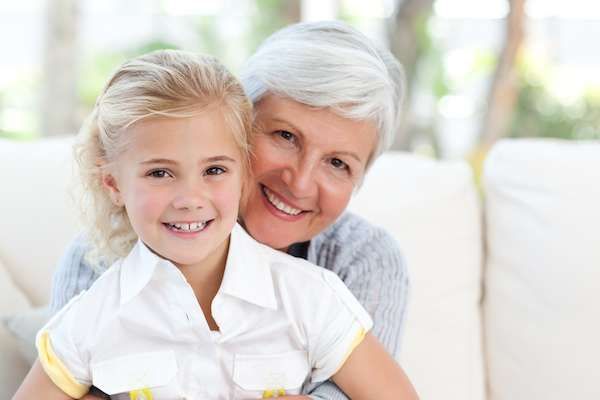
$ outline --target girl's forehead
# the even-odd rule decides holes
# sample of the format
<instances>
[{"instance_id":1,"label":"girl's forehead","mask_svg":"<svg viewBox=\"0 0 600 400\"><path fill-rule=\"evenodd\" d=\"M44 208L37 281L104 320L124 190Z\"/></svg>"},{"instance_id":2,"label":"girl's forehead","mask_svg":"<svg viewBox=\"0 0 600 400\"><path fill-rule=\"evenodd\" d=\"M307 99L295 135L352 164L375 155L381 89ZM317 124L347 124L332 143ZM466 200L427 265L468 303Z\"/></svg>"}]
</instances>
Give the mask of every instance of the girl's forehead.
<instances>
[{"instance_id":1,"label":"girl's forehead","mask_svg":"<svg viewBox=\"0 0 600 400\"><path fill-rule=\"evenodd\" d=\"M201 113L192 117L180 118L153 118L140 121L128 128L125 137L127 144L127 151L130 155L169 154L190 158L205 158L215 154L238 154L239 146L232 131L229 127L220 113L214 111Z\"/></svg>"}]
</instances>

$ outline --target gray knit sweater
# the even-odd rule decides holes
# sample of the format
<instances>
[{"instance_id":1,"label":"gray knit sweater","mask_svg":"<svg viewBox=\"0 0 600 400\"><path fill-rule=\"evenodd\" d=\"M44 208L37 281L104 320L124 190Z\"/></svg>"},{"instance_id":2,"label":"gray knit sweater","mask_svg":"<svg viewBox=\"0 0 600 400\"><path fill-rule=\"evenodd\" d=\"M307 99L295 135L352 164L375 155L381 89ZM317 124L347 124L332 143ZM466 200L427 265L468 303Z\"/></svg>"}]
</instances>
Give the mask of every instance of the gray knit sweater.
<instances>
[{"instance_id":1,"label":"gray knit sweater","mask_svg":"<svg viewBox=\"0 0 600 400\"><path fill-rule=\"evenodd\" d=\"M400 348L400 341L408 293L408 279L406 267L396 242L387 232L370 224L363 219L350 213L345 213L332 225L303 246L293 246L292 254L306 258L310 262L331 270L338 275L373 318L374 324L372 332L392 355L397 356ZM99 275L83 259L88 244L82 235L74 240L58 264L54 277L50 308L55 312L64 306L68 301L82 290L89 288ZM320 384L310 386L305 390L313 399L342 400L348 399L333 382L328 381Z\"/></svg>"}]
</instances>

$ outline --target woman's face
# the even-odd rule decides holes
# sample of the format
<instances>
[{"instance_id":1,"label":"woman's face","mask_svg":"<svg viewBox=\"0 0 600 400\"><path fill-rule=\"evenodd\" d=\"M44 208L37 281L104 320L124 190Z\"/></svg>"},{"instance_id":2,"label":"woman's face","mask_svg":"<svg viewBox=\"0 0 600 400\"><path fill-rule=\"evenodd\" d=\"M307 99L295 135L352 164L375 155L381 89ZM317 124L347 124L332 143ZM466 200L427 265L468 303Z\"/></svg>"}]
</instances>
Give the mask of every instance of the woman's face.
<instances>
[{"instance_id":1,"label":"woman's face","mask_svg":"<svg viewBox=\"0 0 600 400\"><path fill-rule=\"evenodd\" d=\"M245 227L256 240L276 249L285 249L291 244L309 240L335 221L347 206L354 188L361 181L368 160L373 151L376 141L376 128L372 123L347 119L339 116L329 110L312 108L294 101L268 94L256 105L257 121L260 129L252 143L253 156L252 163L253 179L241 211Z\"/></svg>"}]
</instances>

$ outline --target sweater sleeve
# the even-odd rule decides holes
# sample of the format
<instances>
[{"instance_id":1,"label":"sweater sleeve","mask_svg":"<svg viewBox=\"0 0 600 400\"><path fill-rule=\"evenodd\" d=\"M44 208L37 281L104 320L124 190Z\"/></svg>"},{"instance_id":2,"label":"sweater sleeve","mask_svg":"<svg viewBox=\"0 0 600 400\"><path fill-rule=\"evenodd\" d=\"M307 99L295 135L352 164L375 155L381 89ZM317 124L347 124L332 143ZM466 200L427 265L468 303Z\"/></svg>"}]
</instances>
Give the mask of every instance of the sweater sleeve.
<instances>
[{"instance_id":1,"label":"sweater sleeve","mask_svg":"<svg viewBox=\"0 0 600 400\"><path fill-rule=\"evenodd\" d=\"M364 253L356 254L355 265L362 272L345 282L350 290L371 315L374 321L373 333L392 356L398 360L409 292L409 283L406 265L396 242L387 232L381 230L376 233L372 243L365 245Z\"/></svg>"},{"instance_id":2,"label":"sweater sleeve","mask_svg":"<svg viewBox=\"0 0 600 400\"><path fill-rule=\"evenodd\" d=\"M329 229L311 241L309 252L309 260L336 273L371 316L374 324L372 332L392 356L397 359L399 354L409 291L409 284L407 268L396 241L391 235L381 228L375 227L359 217L347 213ZM348 398L331 380L320 385L308 388L307 392L313 399L328 400L344 400Z\"/></svg>"},{"instance_id":3,"label":"sweater sleeve","mask_svg":"<svg viewBox=\"0 0 600 400\"><path fill-rule=\"evenodd\" d=\"M50 309L53 314L62 309L69 301L83 290L87 290L98 277L99 273L95 270L86 262L84 257L89 245L84 235L78 235L71 243L59 261L55 269L53 280L50 303Z\"/></svg>"}]
</instances>

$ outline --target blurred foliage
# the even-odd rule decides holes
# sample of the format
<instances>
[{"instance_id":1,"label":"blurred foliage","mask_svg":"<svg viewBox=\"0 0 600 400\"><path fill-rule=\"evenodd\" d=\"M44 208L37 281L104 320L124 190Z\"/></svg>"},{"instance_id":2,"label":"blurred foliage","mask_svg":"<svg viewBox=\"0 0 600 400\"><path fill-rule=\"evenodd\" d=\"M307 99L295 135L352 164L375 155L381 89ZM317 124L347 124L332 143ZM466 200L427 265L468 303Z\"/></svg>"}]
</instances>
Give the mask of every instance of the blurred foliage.
<instances>
[{"instance_id":1,"label":"blurred foliage","mask_svg":"<svg viewBox=\"0 0 600 400\"><path fill-rule=\"evenodd\" d=\"M429 98L425 109L429 115L419 115L412 130L417 134L426 137L435 153L439 153L436 141L436 114L438 101L448 95L474 96L470 88L479 85L492 74L497 60L492 51L473 48L447 50L443 48L444 38L435 35L433 19L426 13L419 16L414 23L417 57L414 79L410 79L411 89ZM566 101L553 93L549 85L554 81L546 74L549 67L541 68L529 60L520 60L519 71L519 97L509 135L513 137L551 137L573 139L600 139L600 89L590 89L579 98ZM227 57L226 51L230 49L245 52L243 59L249 56L268 35L293 21L298 0L254 0L248 20L240 40L241 45L237 50L225 38L218 17L214 15L197 15L181 18L181 24L188 24L197 35L197 47L188 50L209 53L223 59ZM176 44L158 38L120 51L96 51L82 61L78 87L81 106L77 111L82 118L89 112L111 73L127 59L156 49L177 48ZM7 87L3 87L0 93L0 137L21 138L31 138L37 135L37 96L40 84L39 77L24 80ZM344 2L340 2L339 18L359 27L363 19L344 8ZM450 68L450 61L453 57L461 60L461 68ZM472 99L479 104L476 108L485 107L483 99Z\"/></svg>"},{"instance_id":2,"label":"blurred foliage","mask_svg":"<svg viewBox=\"0 0 600 400\"><path fill-rule=\"evenodd\" d=\"M159 40L153 40L131 48L118 52L99 52L83 62L79 83L79 94L83 107L87 110L91 109L94 105L97 97L103 88L111 74L126 60L151 51L162 49L174 49L178 47L171 43Z\"/></svg>"},{"instance_id":3,"label":"blurred foliage","mask_svg":"<svg viewBox=\"0 0 600 400\"><path fill-rule=\"evenodd\" d=\"M576 140L589 139L600 139L600 89L589 89L578 98L567 101L556 96L549 89L549 85L542 72L538 71L532 71L524 61L519 64L519 92L517 105L511 125L509 137L544 137Z\"/></svg>"},{"instance_id":4,"label":"blurred foliage","mask_svg":"<svg viewBox=\"0 0 600 400\"><path fill-rule=\"evenodd\" d=\"M195 25L197 33L200 39L200 46L199 51L205 53L212 54L217 57L222 57L222 52L226 45L223 41L222 36L218 34L217 19L212 16L197 16L191 23Z\"/></svg>"},{"instance_id":5,"label":"blurred foliage","mask_svg":"<svg viewBox=\"0 0 600 400\"><path fill-rule=\"evenodd\" d=\"M248 55L252 54L258 47L263 40L272 33L290 23L297 22L289 19L285 11L288 2L284 0L255 0L255 13L252 18L251 30L248 35L247 45Z\"/></svg>"},{"instance_id":6,"label":"blurred foliage","mask_svg":"<svg viewBox=\"0 0 600 400\"><path fill-rule=\"evenodd\" d=\"M37 104L35 96L40 84L40 77L36 74L22 74L19 78L2 88L0 92L0 138L6 138L20 140L27 140L37 138L39 135L38 123L35 112Z\"/></svg>"}]
</instances>

